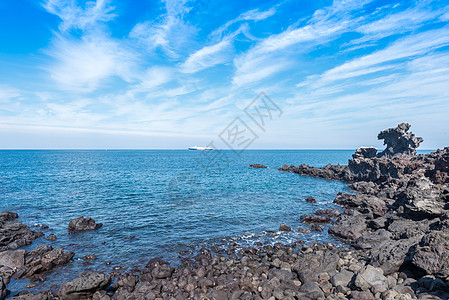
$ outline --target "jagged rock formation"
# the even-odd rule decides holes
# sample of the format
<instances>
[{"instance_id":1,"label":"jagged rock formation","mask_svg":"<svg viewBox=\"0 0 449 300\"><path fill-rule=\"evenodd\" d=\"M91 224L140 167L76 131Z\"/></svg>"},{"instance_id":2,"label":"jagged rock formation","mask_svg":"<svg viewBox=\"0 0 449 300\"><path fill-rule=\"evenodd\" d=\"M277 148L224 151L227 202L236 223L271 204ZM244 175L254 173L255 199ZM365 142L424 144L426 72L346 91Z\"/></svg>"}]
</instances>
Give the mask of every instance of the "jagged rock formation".
<instances>
[{"instance_id":1,"label":"jagged rock formation","mask_svg":"<svg viewBox=\"0 0 449 300\"><path fill-rule=\"evenodd\" d=\"M17 214L2 212L0 220L0 251L10 250L19 248L30 244L32 240L33 240L43 235L43 233L39 232L31 231L29 227L19 222L11 221L10 220L17 218Z\"/></svg>"},{"instance_id":2,"label":"jagged rock formation","mask_svg":"<svg viewBox=\"0 0 449 300\"><path fill-rule=\"evenodd\" d=\"M25 277L33 280L40 279L42 274L46 273L52 270L54 267L66 264L73 258L74 254L73 252L64 252L62 248L54 248L49 245L43 245L38 247L30 252L23 250L5 251L0 253L0 270L5 276L8 279L12 277L17 278Z\"/></svg>"},{"instance_id":3,"label":"jagged rock formation","mask_svg":"<svg viewBox=\"0 0 449 300\"><path fill-rule=\"evenodd\" d=\"M382 182L392 179L397 179L406 174L410 174L423 167L427 164L433 169L428 173L435 177L435 180L444 181L449 180L444 174L449 168L449 159L444 156L437 157L436 153L432 161L426 161L425 157L416 155L416 149L423 140L412 133L408 132L410 125L406 123L401 123L395 128L390 128L379 133L378 138L383 139L387 147L383 152L377 154L377 149L372 147L360 147L352 156L353 158L349 160L347 166L329 164L321 168L317 168L302 164L297 167L284 165L279 169L283 171L291 171L303 175L323 178L335 180L340 180L352 182L357 181ZM441 155L445 154L441 151Z\"/></svg>"},{"instance_id":4,"label":"jagged rock formation","mask_svg":"<svg viewBox=\"0 0 449 300\"><path fill-rule=\"evenodd\" d=\"M412 133L407 131L410 129L411 125L407 123L401 123L395 128L390 128L379 133L377 138L380 140L384 139L384 145L388 145L385 150L379 154L379 157L392 157L396 155L416 155L416 150L423 141L422 137L417 137Z\"/></svg>"},{"instance_id":5,"label":"jagged rock formation","mask_svg":"<svg viewBox=\"0 0 449 300\"><path fill-rule=\"evenodd\" d=\"M372 277L390 276L404 271L409 282L408 289L412 298L421 293L423 299L445 299L449 298L449 242L449 147L424 155L416 155L416 149L423 140L409 132L410 125L404 123L381 132L377 138L384 139L387 148L377 155L374 148L360 147L348 162L348 166L328 165L322 168L314 168L306 165L294 166L284 166L278 170L294 172L298 174L354 182L349 186L358 193L354 195L341 193L333 201L347 209L329 228L329 233L341 238L352 244L355 248L365 250L369 257L369 264L383 271L382 276L372 273ZM383 291L385 287L384 282L382 288L366 285L360 278L364 276L362 271L356 278L354 284L363 291L351 293L352 297L365 297L361 294L368 288L374 294L376 290L389 299ZM318 217L307 216L307 219L313 220ZM394 289L398 293L406 290Z\"/></svg>"}]
</instances>

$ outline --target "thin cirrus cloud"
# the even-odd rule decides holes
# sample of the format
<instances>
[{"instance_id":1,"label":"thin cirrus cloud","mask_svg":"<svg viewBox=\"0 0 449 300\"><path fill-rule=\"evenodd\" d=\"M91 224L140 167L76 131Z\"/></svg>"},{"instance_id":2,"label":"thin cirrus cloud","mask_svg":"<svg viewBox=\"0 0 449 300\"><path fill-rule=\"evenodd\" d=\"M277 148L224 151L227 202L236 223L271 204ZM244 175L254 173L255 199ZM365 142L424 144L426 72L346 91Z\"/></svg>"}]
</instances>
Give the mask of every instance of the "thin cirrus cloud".
<instances>
[{"instance_id":1,"label":"thin cirrus cloud","mask_svg":"<svg viewBox=\"0 0 449 300\"><path fill-rule=\"evenodd\" d=\"M306 85L316 87L320 87L326 84L330 84L337 80L345 79L373 73L393 68L393 65L381 65L388 63L415 56L419 56L445 46L449 45L449 26L444 28L432 30L421 33L398 40L386 48L350 61L327 71L317 78L313 78L311 82L299 84L302 86Z\"/></svg>"},{"instance_id":2,"label":"thin cirrus cloud","mask_svg":"<svg viewBox=\"0 0 449 300\"><path fill-rule=\"evenodd\" d=\"M43 7L49 12L60 17L62 21L59 28L62 32L73 28L84 30L101 23L110 21L117 15L114 13L115 7L111 5L110 0L87 1L84 8L83 8L74 1L68 0L49 0L43 3Z\"/></svg>"},{"instance_id":3,"label":"thin cirrus cloud","mask_svg":"<svg viewBox=\"0 0 449 300\"><path fill-rule=\"evenodd\" d=\"M78 91L91 91L97 89L103 81L115 75L125 81L132 81L134 76L132 69L136 62L137 55L128 51L121 46L117 41L99 36L87 36L80 39L70 39L63 37L59 37L54 40L52 48L47 51L48 55L53 58L54 62L45 67L53 79L59 84L62 89L66 89Z\"/></svg>"},{"instance_id":4,"label":"thin cirrus cloud","mask_svg":"<svg viewBox=\"0 0 449 300\"><path fill-rule=\"evenodd\" d=\"M172 59L177 59L180 55L179 51L181 51L186 44L187 46L197 30L195 27L187 23L184 19L189 12L191 8L187 5L189 1L185 0L165 0L165 14L159 17L159 20L149 20L142 22L136 24L129 34L129 37L145 47L149 51L151 51L159 48Z\"/></svg>"},{"instance_id":5,"label":"thin cirrus cloud","mask_svg":"<svg viewBox=\"0 0 449 300\"><path fill-rule=\"evenodd\" d=\"M315 46L326 43L339 37L341 33L348 31L355 27L357 23L357 19L351 19L348 13L357 8L361 8L367 1L347 1L345 5L342 5L341 1L335 1L332 6L323 8L315 13L306 25L298 27L295 25L280 33L271 35L261 41L248 51L242 54L234 60L236 71L233 80L233 84L237 86L253 83L273 75L281 71L286 70L288 65L292 68L293 64L284 64L278 62L285 59L285 53L291 53L290 49L295 46L297 48L292 52L296 54L309 52ZM291 62L296 59L290 58ZM258 74L254 76L253 73Z\"/></svg>"},{"instance_id":6,"label":"thin cirrus cloud","mask_svg":"<svg viewBox=\"0 0 449 300\"><path fill-rule=\"evenodd\" d=\"M201 49L189 56L185 62L181 65L181 71L185 73L193 73L218 65L225 63L229 61L231 57L233 49L232 47L232 43L230 39L225 39L218 43L210 46L207 46Z\"/></svg>"}]
</instances>

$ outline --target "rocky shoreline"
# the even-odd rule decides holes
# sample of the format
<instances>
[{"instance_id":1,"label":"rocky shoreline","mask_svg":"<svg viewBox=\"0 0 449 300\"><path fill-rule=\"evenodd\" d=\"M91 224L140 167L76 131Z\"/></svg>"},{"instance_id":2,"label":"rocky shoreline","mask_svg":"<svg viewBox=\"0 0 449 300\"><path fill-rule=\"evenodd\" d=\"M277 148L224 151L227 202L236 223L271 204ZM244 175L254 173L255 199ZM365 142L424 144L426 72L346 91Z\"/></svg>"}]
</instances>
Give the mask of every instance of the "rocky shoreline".
<instances>
[{"instance_id":1,"label":"rocky shoreline","mask_svg":"<svg viewBox=\"0 0 449 300\"><path fill-rule=\"evenodd\" d=\"M313 214L298 216L299 221L310 225L310 230L323 230L320 224L330 223L329 233L345 241L349 247L336 247L330 243L306 245L302 240L289 245L278 244L272 245L258 244L254 247L242 248L233 243L228 249L202 249L195 257L183 258L183 264L175 267L160 259L151 259L146 266L122 274L118 270L111 273L87 272L53 289L33 295L25 290L10 299L102 299L282 299L449 299L449 148L418 156L415 150L423 140L409 132L410 124L399 124L396 128L386 129L377 137L384 140L387 148L379 154L376 148L364 147L357 150L347 166L333 165L318 168L302 165L296 167L284 165L279 170L303 175L350 182L355 194L339 193L334 202L342 207L342 211L331 209L318 210ZM7 296L7 284L11 278L27 277L39 281L39 275L67 262L73 257L73 253L49 246L41 246L30 252L18 249L43 234L31 231L27 226L13 221L17 214L5 212L0 215L0 252L0 291L0 300ZM69 231L94 230L101 226L91 219L81 217L70 222ZM293 224L281 224L280 231L290 231ZM256 164L251 167L265 169L263 165Z\"/></svg>"}]
</instances>

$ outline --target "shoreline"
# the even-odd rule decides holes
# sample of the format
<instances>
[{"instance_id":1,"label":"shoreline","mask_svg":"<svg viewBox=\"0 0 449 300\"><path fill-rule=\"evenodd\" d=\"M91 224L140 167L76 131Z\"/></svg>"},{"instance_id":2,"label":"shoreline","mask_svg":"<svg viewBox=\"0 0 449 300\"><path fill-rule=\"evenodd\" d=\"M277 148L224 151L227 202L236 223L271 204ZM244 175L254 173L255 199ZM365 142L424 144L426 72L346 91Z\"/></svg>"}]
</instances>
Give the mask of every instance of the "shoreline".
<instances>
[{"instance_id":1,"label":"shoreline","mask_svg":"<svg viewBox=\"0 0 449 300\"><path fill-rule=\"evenodd\" d=\"M340 216L335 211L323 209L308 215L301 216L301 221L318 230L322 224L330 224L329 232L352 246L338 248L327 243L306 245L302 240L290 245L276 244L272 246L259 245L238 250L233 244L221 254L207 249L201 249L197 255L184 260L184 264L174 268L160 259L151 259L145 267L121 274L119 270L110 274L90 272L63 284L53 290L35 295L27 293L11 299L110 299L352 299L449 299L449 269L446 265L449 258L449 211L446 203L449 199L449 147L429 154L416 154L416 149L423 140L409 132L409 124L400 125L382 132L378 136L386 141L387 149L379 154L375 148L359 148L347 165L330 165L320 168L305 166L282 166L279 170L315 177L350 182L355 194L339 193L334 201L344 209ZM281 225L280 229L288 231L292 229Z\"/></svg>"}]
</instances>

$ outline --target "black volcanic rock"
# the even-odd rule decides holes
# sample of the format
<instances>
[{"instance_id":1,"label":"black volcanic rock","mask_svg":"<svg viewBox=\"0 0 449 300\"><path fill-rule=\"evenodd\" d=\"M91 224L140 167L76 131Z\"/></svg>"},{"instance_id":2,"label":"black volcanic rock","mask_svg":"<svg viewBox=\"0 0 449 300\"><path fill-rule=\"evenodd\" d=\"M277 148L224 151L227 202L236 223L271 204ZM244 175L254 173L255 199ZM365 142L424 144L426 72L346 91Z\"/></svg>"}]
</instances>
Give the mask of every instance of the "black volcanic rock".
<instances>
[{"instance_id":1,"label":"black volcanic rock","mask_svg":"<svg viewBox=\"0 0 449 300\"><path fill-rule=\"evenodd\" d=\"M0 220L3 221L8 221L13 220L18 218L18 214L13 212L5 211L3 211L0 215Z\"/></svg>"},{"instance_id":2,"label":"black volcanic rock","mask_svg":"<svg viewBox=\"0 0 449 300\"><path fill-rule=\"evenodd\" d=\"M40 232L31 231L29 227L19 222L7 221L0 221L0 251L10 250L19 248L30 244L32 240L44 235Z\"/></svg>"},{"instance_id":3,"label":"black volcanic rock","mask_svg":"<svg viewBox=\"0 0 449 300\"><path fill-rule=\"evenodd\" d=\"M385 150L379 154L379 157L392 157L399 154L410 155L416 155L416 150L423 141L422 137L416 137L412 132L408 132L411 126L410 124L406 123L401 123L395 128L390 128L383 131L378 134L378 138L379 140L383 139L386 146L387 146Z\"/></svg>"},{"instance_id":4,"label":"black volcanic rock","mask_svg":"<svg viewBox=\"0 0 449 300\"><path fill-rule=\"evenodd\" d=\"M305 201L309 203L317 203L316 199L312 196L310 196L306 198Z\"/></svg>"},{"instance_id":5,"label":"black volcanic rock","mask_svg":"<svg viewBox=\"0 0 449 300\"><path fill-rule=\"evenodd\" d=\"M268 168L264 165L260 164L252 164L250 165L249 166L249 167L256 168Z\"/></svg>"},{"instance_id":6,"label":"black volcanic rock","mask_svg":"<svg viewBox=\"0 0 449 300\"><path fill-rule=\"evenodd\" d=\"M94 230L100 228L102 225L102 223L96 223L94 219L90 218L85 218L81 216L77 218L70 221L68 226L68 230L73 232L82 231Z\"/></svg>"},{"instance_id":7,"label":"black volcanic rock","mask_svg":"<svg viewBox=\"0 0 449 300\"><path fill-rule=\"evenodd\" d=\"M81 275L71 281L66 282L61 285L59 291L59 296L63 299L87 299L91 298L96 291L101 290L105 288L111 283L110 276L102 273L96 272L89 272Z\"/></svg>"},{"instance_id":8,"label":"black volcanic rock","mask_svg":"<svg viewBox=\"0 0 449 300\"><path fill-rule=\"evenodd\" d=\"M377 153L377 149L373 147L361 147L356 150L356 151L352 156L354 159L359 158L371 158L375 157Z\"/></svg>"}]
</instances>

